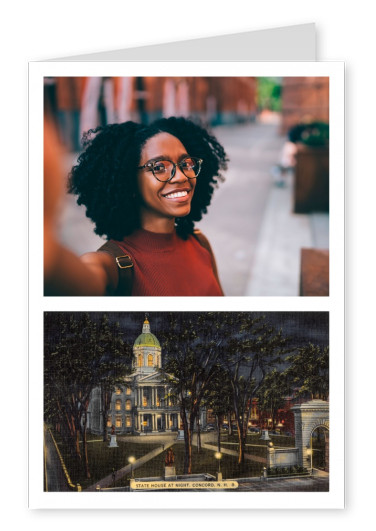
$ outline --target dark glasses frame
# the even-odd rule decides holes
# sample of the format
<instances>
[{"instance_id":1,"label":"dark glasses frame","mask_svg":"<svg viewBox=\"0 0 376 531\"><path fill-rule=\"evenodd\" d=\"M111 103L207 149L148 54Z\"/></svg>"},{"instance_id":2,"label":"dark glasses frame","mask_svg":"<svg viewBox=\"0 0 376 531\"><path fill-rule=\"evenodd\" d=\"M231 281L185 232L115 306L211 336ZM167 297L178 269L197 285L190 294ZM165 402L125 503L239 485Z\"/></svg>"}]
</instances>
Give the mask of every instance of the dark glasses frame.
<instances>
[{"instance_id":1,"label":"dark glasses frame","mask_svg":"<svg viewBox=\"0 0 376 531\"><path fill-rule=\"evenodd\" d=\"M158 181L163 182L167 182L174 178L176 172L176 168L179 167L183 174L189 179L193 179L197 178L201 170L201 165L204 160L198 157L194 157L188 156L190 157L184 157L178 164L166 158L160 159L154 161L148 162L142 166L138 167L138 169L143 169L147 168L152 171L153 175ZM161 179L155 174L154 165L164 161L169 162L173 165L169 179ZM186 174L182 166L186 159L191 159L195 161L198 165L198 170L197 174L193 177L186 175Z\"/></svg>"}]
</instances>

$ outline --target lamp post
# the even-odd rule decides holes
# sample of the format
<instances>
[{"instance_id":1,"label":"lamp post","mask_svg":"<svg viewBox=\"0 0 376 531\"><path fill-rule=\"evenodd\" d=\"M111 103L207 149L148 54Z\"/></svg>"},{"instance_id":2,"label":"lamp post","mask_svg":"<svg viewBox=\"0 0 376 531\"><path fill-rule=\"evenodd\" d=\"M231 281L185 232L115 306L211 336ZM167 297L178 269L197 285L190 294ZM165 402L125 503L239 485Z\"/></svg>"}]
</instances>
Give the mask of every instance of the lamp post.
<instances>
[{"instance_id":1,"label":"lamp post","mask_svg":"<svg viewBox=\"0 0 376 531\"><path fill-rule=\"evenodd\" d=\"M131 468L131 477L133 480L134 476L133 465L135 463L136 459L134 456L130 456L128 459L129 464L130 462Z\"/></svg>"},{"instance_id":2,"label":"lamp post","mask_svg":"<svg viewBox=\"0 0 376 531\"><path fill-rule=\"evenodd\" d=\"M222 453L220 452L215 452L214 456L218 461L218 468L217 477L217 481L222 481L222 475L220 467L220 462L222 457Z\"/></svg>"},{"instance_id":3,"label":"lamp post","mask_svg":"<svg viewBox=\"0 0 376 531\"><path fill-rule=\"evenodd\" d=\"M311 457L310 458L310 465L311 473L312 475L313 469L313 455L312 442L312 438L311 440L311 444L307 446L307 456Z\"/></svg>"}]
</instances>

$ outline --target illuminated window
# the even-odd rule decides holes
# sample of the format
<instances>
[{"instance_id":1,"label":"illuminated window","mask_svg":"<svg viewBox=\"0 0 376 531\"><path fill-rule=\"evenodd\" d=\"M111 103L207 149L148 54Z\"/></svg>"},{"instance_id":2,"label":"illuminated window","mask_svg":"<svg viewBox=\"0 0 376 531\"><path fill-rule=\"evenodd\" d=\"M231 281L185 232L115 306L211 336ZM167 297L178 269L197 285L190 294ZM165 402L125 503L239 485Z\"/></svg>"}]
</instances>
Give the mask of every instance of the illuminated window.
<instances>
[{"instance_id":1,"label":"illuminated window","mask_svg":"<svg viewBox=\"0 0 376 531\"><path fill-rule=\"evenodd\" d=\"M121 401L119 398L117 401L116 399L115 405L115 409L116 411L120 411L121 409Z\"/></svg>"},{"instance_id":2,"label":"illuminated window","mask_svg":"<svg viewBox=\"0 0 376 531\"><path fill-rule=\"evenodd\" d=\"M138 367L142 367L143 363L142 365L142 354L139 354L138 357L137 361Z\"/></svg>"},{"instance_id":3,"label":"illuminated window","mask_svg":"<svg viewBox=\"0 0 376 531\"><path fill-rule=\"evenodd\" d=\"M147 396L144 395L143 398L143 405L145 408L148 404L148 400Z\"/></svg>"},{"instance_id":4,"label":"illuminated window","mask_svg":"<svg viewBox=\"0 0 376 531\"><path fill-rule=\"evenodd\" d=\"M152 367L153 365L153 357L150 353L148 356L147 363L149 367Z\"/></svg>"},{"instance_id":5,"label":"illuminated window","mask_svg":"<svg viewBox=\"0 0 376 531\"><path fill-rule=\"evenodd\" d=\"M126 421L125 419L126 425L126 427L131 427L131 418L130 416L126 416Z\"/></svg>"},{"instance_id":6,"label":"illuminated window","mask_svg":"<svg viewBox=\"0 0 376 531\"><path fill-rule=\"evenodd\" d=\"M158 394L157 395L156 400L156 404L159 408L160 404L160 398Z\"/></svg>"},{"instance_id":7,"label":"illuminated window","mask_svg":"<svg viewBox=\"0 0 376 531\"><path fill-rule=\"evenodd\" d=\"M122 394L121 393L121 389L118 387L116 387L115 393L118 395Z\"/></svg>"},{"instance_id":8,"label":"illuminated window","mask_svg":"<svg viewBox=\"0 0 376 531\"><path fill-rule=\"evenodd\" d=\"M127 387L126 392L127 395L130 395L132 391L130 387Z\"/></svg>"},{"instance_id":9,"label":"illuminated window","mask_svg":"<svg viewBox=\"0 0 376 531\"><path fill-rule=\"evenodd\" d=\"M107 422L107 427L111 427L112 425L112 421L111 417L108 417Z\"/></svg>"},{"instance_id":10,"label":"illuminated window","mask_svg":"<svg viewBox=\"0 0 376 531\"><path fill-rule=\"evenodd\" d=\"M130 409L131 411L131 400L127 399L129 400L126 400L126 404L125 409L129 411Z\"/></svg>"},{"instance_id":11,"label":"illuminated window","mask_svg":"<svg viewBox=\"0 0 376 531\"><path fill-rule=\"evenodd\" d=\"M116 417L116 427L122 427L122 421L121 417Z\"/></svg>"}]
</instances>

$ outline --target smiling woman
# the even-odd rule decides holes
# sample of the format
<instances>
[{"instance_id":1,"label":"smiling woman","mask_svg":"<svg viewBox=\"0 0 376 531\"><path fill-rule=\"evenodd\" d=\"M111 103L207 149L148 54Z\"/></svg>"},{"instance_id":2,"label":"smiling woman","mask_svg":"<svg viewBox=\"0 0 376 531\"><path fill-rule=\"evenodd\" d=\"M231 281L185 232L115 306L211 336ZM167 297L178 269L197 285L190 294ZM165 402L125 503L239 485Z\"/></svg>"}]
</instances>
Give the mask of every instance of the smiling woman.
<instances>
[{"instance_id":1,"label":"smiling woman","mask_svg":"<svg viewBox=\"0 0 376 531\"><path fill-rule=\"evenodd\" d=\"M173 232L176 219L189 215L197 178L199 174L202 159L194 158L189 156L180 140L168 133L159 133L147 141L142 150L140 171L138 177L138 182L141 201L140 214L142 227L157 232ZM143 163L144 159L148 162Z\"/></svg>"},{"instance_id":2,"label":"smiling woman","mask_svg":"<svg viewBox=\"0 0 376 531\"><path fill-rule=\"evenodd\" d=\"M80 259L87 269L90 277L97 280L78 294L91 295L219 296L223 294L218 277L214 257L208 241L194 226L194 221L199 221L207 210L215 185L222 178L220 172L226 168L227 158L223 148L206 129L184 118L160 119L148 126L130 122L110 125L91 130L84 136L84 150L69 176L69 191L78 196L77 203L86 206L86 214L95 224L95 232L109 240L98 251L85 254Z\"/></svg>"}]
</instances>

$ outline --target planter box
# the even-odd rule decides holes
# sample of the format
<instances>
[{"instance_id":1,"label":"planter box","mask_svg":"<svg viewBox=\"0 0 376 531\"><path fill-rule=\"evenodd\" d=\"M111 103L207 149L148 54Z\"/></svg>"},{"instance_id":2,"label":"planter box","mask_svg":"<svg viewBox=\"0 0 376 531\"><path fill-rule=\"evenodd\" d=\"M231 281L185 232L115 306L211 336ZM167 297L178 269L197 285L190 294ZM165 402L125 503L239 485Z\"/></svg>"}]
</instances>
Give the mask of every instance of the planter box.
<instances>
[{"instance_id":1,"label":"planter box","mask_svg":"<svg viewBox=\"0 0 376 531\"><path fill-rule=\"evenodd\" d=\"M302 248L301 251L301 264L300 287L300 296L329 296L329 250L309 249Z\"/></svg>"},{"instance_id":2,"label":"planter box","mask_svg":"<svg viewBox=\"0 0 376 531\"><path fill-rule=\"evenodd\" d=\"M301 144L297 144L297 149L294 188L294 212L299 213L322 212L329 212L329 147L312 147Z\"/></svg>"}]
</instances>

